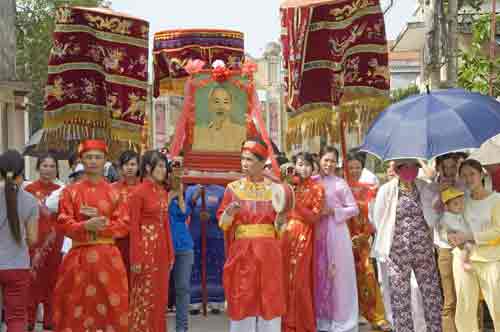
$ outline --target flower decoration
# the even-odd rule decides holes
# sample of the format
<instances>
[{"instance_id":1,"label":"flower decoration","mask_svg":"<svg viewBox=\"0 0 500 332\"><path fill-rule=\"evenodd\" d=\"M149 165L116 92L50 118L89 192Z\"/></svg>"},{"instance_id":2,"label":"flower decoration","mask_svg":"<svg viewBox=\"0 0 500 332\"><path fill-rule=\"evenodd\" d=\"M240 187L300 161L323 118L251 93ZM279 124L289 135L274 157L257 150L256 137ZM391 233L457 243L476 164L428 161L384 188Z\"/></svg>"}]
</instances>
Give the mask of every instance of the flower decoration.
<instances>
[{"instance_id":1,"label":"flower decoration","mask_svg":"<svg viewBox=\"0 0 500 332\"><path fill-rule=\"evenodd\" d=\"M220 66L212 70L212 78L213 80L218 82L221 83L227 80L230 74L230 70L224 67Z\"/></svg>"},{"instance_id":2,"label":"flower decoration","mask_svg":"<svg viewBox=\"0 0 500 332\"><path fill-rule=\"evenodd\" d=\"M204 68L205 64L205 62L201 60L197 59L193 60L190 59L184 68L187 73L191 75L193 75L199 72Z\"/></svg>"},{"instance_id":3,"label":"flower decoration","mask_svg":"<svg viewBox=\"0 0 500 332\"><path fill-rule=\"evenodd\" d=\"M241 71L243 75L247 76L249 78L253 78L254 73L256 72L258 68L257 64L251 61L245 61L245 62L242 67Z\"/></svg>"}]
</instances>

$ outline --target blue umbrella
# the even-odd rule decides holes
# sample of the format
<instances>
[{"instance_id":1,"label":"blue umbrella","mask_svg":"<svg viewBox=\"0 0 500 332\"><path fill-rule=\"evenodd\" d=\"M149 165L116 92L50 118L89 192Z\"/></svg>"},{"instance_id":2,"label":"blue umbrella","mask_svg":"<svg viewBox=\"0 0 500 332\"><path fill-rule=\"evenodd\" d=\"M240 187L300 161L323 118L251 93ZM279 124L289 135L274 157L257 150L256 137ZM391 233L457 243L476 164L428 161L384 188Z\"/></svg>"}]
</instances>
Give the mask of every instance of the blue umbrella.
<instances>
[{"instance_id":1,"label":"blue umbrella","mask_svg":"<svg viewBox=\"0 0 500 332\"><path fill-rule=\"evenodd\" d=\"M438 90L415 96L409 97L389 107L378 116L369 129L362 146L361 150L375 155L383 160L391 160L409 158L419 158L428 160L447 153L472 148L479 148L483 142L500 133L500 103L491 97L458 89L450 89L448 90Z\"/></svg>"}]
</instances>

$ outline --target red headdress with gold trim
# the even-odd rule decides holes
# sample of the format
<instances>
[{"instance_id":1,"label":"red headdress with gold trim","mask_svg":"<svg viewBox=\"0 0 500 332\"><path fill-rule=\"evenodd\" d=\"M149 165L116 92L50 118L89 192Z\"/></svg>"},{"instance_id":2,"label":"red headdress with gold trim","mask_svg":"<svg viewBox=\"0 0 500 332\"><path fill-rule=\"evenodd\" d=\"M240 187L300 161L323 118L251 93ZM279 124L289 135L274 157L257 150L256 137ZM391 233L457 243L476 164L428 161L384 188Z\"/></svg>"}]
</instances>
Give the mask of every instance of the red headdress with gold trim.
<instances>
[{"instance_id":1,"label":"red headdress with gold trim","mask_svg":"<svg viewBox=\"0 0 500 332\"><path fill-rule=\"evenodd\" d=\"M247 151L259 157L264 160L268 159L269 154L269 150L268 149L264 144L259 142L255 140L247 140L243 145L241 150L242 152Z\"/></svg>"},{"instance_id":2,"label":"red headdress with gold trim","mask_svg":"<svg viewBox=\"0 0 500 332\"><path fill-rule=\"evenodd\" d=\"M85 140L79 145L78 149L78 153L81 158L82 154L91 150L96 150L101 151L106 154L108 153L108 148L106 143L102 140Z\"/></svg>"}]
</instances>

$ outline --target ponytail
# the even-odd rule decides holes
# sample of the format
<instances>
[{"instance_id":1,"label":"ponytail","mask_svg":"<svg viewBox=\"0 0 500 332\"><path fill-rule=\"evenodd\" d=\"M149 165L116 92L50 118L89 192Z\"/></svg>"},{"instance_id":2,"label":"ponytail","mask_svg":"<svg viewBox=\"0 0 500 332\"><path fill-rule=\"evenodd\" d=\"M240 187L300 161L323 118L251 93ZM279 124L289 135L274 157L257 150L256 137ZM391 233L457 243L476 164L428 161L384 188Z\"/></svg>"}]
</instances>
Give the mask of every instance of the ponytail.
<instances>
[{"instance_id":1,"label":"ponytail","mask_svg":"<svg viewBox=\"0 0 500 332\"><path fill-rule=\"evenodd\" d=\"M16 182L17 177L23 174L24 170L24 161L21 155L16 150L9 150L0 157L0 173L5 181L5 195L7 211L7 217L10 230L15 241L20 245L23 243L20 221L18 211L18 194L19 188Z\"/></svg>"},{"instance_id":2,"label":"ponytail","mask_svg":"<svg viewBox=\"0 0 500 332\"><path fill-rule=\"evenodd\" d=\"M10 230L12 235L14 239L18 244L22 244L22 238L20 222L18 213L17 204L17 199L18 187L13 176L12 172L9 172L6 177L5 182L5 192L7 211L7 216Z\"/></svg>"}]
</instances>

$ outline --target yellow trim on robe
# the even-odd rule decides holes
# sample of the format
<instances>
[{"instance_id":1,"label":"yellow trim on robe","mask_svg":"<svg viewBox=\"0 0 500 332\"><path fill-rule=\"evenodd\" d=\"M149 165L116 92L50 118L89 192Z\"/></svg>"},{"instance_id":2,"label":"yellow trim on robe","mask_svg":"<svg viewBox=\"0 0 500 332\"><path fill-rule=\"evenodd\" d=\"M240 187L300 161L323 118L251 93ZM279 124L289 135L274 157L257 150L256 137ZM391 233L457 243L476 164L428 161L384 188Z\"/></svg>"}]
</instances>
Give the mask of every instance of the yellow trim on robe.
<instances>
[{"instance_id":1,"label":"yellow trim on robe","mask_svg":"<svg viewBox=\"0 0 500 332\"><path fill-rule=\"evenodd\" d=\"M250 225L240 225L236 228L235 237L237 239L242 239L261 238L263 237L274 238L276 237L276 233L274 225L268 224L252 224Z\"/></svg>"},{"instance_id":2,"label":"yellow trim on robe","mask_svg":"<svg viewBox=\"0 0 500 332\"><path fill-rule=\"evenodd\" d=\"M271 182L268 180L258 183L251 182L244 178L237 181L233 182L228 185L233 192L239 200L248 201L272 201L272 195Z\"/></svg>"},{"instance_id":3,"label":"yellow trim on robe","mask_svg":"<svg viewBox=\"0 0 500 332\"><path fill-rule=\"evenodd\" d=\"M82 246L101 245L105 245L109 244L110 245L114 245L115 243L114 239L110 238L97 238L97 239L84 242L80 242L74 241L72 243L72 248L80 247Z\"/></svg>"},{"instance_id":4,"label":"yellow trim on robe","mask_svg":"<svg viewBox=\"0 0 500 332\"><path fill-rule=\"evenodd\" d=\"M489 241L488 244L488 245L493 246L500 246L500 238L497 238L497 239Z\"/></svg>"}]
</instances>

